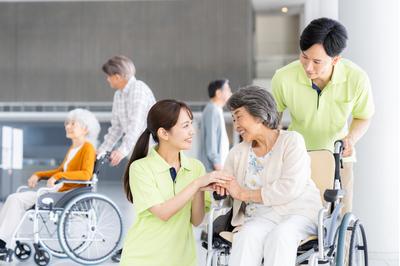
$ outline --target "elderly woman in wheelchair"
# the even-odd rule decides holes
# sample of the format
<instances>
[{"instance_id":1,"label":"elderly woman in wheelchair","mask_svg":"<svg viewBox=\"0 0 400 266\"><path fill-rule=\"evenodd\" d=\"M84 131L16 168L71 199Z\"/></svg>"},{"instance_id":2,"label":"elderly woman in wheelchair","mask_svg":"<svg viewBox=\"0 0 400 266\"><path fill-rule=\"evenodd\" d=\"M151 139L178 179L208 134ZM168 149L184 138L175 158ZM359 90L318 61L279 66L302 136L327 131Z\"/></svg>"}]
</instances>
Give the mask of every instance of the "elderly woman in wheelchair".
<instances>
[{"instance_id":1,"label":"elderly woman in wheelchair","mask_svg":"<svg viewBox=\"0 0 400 266\"><path fill-rule=\"evenodd\" d=\"M232 214L232 225L237 228L233 236L231 256L229 260L229 265L261 265L262 261L269 266L295 265L297 247L301 240L316 233L318 212L322 207L319 191L312 180L310 173L310 160L302 136L296 132L291 132L278 129L279 123L279 118L272 95L264 89L257 87L246 87L232 95L227 104L232 113L235 128L244 140L231 150L226 161L224 170L236 177L230 183L215 186L219 193L227 192L234 200Z\"/></svg>"},{"instance_id":2,"label":"elderly woman in wheelchair","mask_svg":"<svg viewBox=\"0 0 400 266\"><path fill-rule=\"evenodd\" d=\"M9 196L0 211L0 260L11 261L14 250L12 250L16 242L15 254L18 259L23 261L29 258L32 250L27 243L21 243L20 240L33 240L35 251L34 261L39 265L45 265L49 263L51 254L60 257L69 257L79 263L91 264L100 262L112 253L119 241L121 232L118 236L118 223L122 226L119 212L114 203L105 197L92 193L96 180L92 180L96 175L95 165L96 157L95 146L100 129L100 125L93 113L83 109L76 109L69 112L65 124L66 137L73 141L63 161L59 167L52 170L36 172L28 180L29 188L35 188L39 180L47 180L47 187L42 187L35 191L22 191L29 189L25 186L20 187L17 192ZM108 236L97 237L103 233L99 231L98 223L102 221L104 210L109 210L107 216L114 216L118 222L113 225L117 238L112 240L114 246L109 250L101 245L100 258L85 254L91 251L95 238L101 238L99 243L104 242ZM33 223L33 239L18 236L18 231L27 216Z\"/></svg>"},{"instance_id":3,"label":"elderly woman in wheelchair","mask_svg":"<svg viewBox=\"0 0 400 266\"><path fill-rule=\"evenodd\" d=\"M232 266L241 265L292 266L307 263L311 265L368 265L366 236L362 224L354 214L348 213L341 217L343 192L340 177L341 157L343 146L341 141L336 142L334 155L329 150L307 152L302 136L295 132L278 130L279 119L273 98L265 89L257 87L246 87L232 95L227 104L232 113L235 127L243 141L231 149L225 164L225 170L235 178L225 184L214 184L214 198L219 201L225 193L233 198L233 207L227 214L219 217L214 221L214 212L226 209L223 201L215 202L209 217L208 240L202 244L207 250L207 266ZM326 203L326 207L322 206L320 190Z\"/></svg>"}]
</instances>

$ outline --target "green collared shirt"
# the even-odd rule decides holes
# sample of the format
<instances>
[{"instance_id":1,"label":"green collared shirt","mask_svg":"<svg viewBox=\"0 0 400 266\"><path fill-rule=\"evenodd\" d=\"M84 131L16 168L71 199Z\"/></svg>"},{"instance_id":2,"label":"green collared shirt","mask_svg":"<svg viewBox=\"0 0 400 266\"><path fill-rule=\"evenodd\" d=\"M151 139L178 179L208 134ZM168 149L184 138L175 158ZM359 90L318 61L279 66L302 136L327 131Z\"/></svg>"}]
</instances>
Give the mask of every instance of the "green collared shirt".
<instances>
[{"instance_id":1,"label":"green collared shirt","mask_svg":"<svg viewBox=\"0 0 400 266\"><path fill-rule=\"evenodd\" d=\"M179 211L167 221L163 221L149 211L150 207L163 203L173 197L181 191L197 178L205 174L204 166L198 160L186 157L181 151L180 156L181 167L178 172L174 183L169 172L171 167L153 148L145 158L133 162L130 167L130 185L132 193L134 206L136 213L136 219L125 239L121 261L121 265L127 265L156 266L163 265L168 266L193 265L197 265L196 250L191 221L191 200Z\"/></svg>"},{"instance_id":2,"label":"green collared shirt","mask_svg":"<svg viewBox=\"0 0 400 266\"><path fill-rule=\"evenodd\" d=\"M322 91L320 95L312 88L312 81L307 77L303 67L298 60L278 70L275 74L272 80L272 92L276 102L278 111L282 112L287 108L291 117L291 122L289 126L289 130L297 131L303 135L308 150L314 150L327 149L332 151L334 142L346 136L348 132L348 119L350 115L354 118L361 119L367 119L371 118L374 112L374 106L370 83L367 74L360 68L349 60L341 59L335 66L331 80Z\"/></svg>"}]
</instances>

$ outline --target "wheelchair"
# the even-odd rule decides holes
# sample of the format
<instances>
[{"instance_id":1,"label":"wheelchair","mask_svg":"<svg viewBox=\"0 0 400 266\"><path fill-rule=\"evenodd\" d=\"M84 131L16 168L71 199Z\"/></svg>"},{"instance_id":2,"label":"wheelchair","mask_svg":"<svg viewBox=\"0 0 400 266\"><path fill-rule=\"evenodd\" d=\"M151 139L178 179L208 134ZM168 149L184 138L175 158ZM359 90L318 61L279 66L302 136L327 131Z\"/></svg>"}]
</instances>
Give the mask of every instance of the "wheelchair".
<instances>
[{"instance_id":1,"label":"wheelchair","mask_svg":"<svg viewBox=\"0 0 400 266\"><path fill-rule=\"evenodd\" d=\"M317 235L304 240L300 244L297 251L296 265L306 265L315 266L319 265L354 266L368 266L368 257L366 233L360 220L353 213L349 212L343 215L340 213L343 206L341 201L344 195L345 191L341 189L341 179L339 170L342 166L343 141L336 141L334 147L334 154L327 150L311 151L308 153L311 159L311 171L312 179L320 190L324 201L324 207L319 211L318 218L318 226ZM230 198L222 197L214 192L213 197L214 198L208 219L207 240L201 244L207 251L207 255L206 266L227 266L229 262L229 257L232 244L233 235L232 230L234 230L230 223L232 214ZM214 219L216 213L222 211L226 213Z\"/></svg>"},{"instance_id":2,"label":"wheelchair","mask_svg":"<svg viewBox=\"0 0 400 266\"><path fill-rule=\"evenodd\" d=\"M114 202L106 196L96 193L97 189L98 175L102 166L109 160L109 153L96 160L93 174L90 181L84 181L60 179L56 184L81 184L85 186L70 190L66 192L49 192L53 189L44 187L38 189L36 204L25 213L13 234L12 243L16 243L14 251L15 257L22 262L28 260L33 252L31 246L26 241L33 241L34 260L37 265L43 266L48 265L52 257L69 258L80 264L88 265L99 264L111 257L121 241L123 227L120 211ZM25 234L20 232L23 224L27 221L33 223L33 233ZM18 193L30 188L26 186L22 186L17 189Z\"/></svg>"}]
</instances>

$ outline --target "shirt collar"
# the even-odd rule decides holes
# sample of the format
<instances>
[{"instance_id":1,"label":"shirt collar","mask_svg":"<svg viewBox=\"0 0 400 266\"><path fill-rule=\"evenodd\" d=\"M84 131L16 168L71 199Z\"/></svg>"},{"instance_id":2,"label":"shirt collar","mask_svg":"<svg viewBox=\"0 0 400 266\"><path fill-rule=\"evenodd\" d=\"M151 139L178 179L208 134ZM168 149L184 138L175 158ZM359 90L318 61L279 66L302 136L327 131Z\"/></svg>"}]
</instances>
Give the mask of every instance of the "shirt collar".
<instances>
[{"instance_id":1,"label":"shirt collar","mask_svg":"<svg viewBox=\"0 0 400 266\"><path fill-rule=\"evenodd\" d=\"M334 67L333 73L332 75L331 82L332 84L336 84L344 82L347 80L345 69L341 58ZM298 72L298 81L303 84L311 87L312 85L312 81L308 78L302 65L300 64L301 71Z\"/></svg>"},{"instance_id":2,"label":"shirt collar","mask_svg":"<svg viewBox=\"0 0 400 266\"><path fill-rule=\"evenodd\" d=\"M155 171L160 173L166 171L170 171L168 170L172 167L157 153L156 148L157 146L153 146L155 147L152 147L149 153L149 156L154 158L154 166L153 166ZM189 161L189 160L183 152L181 150L180 155L181 167L191 172L192 168Z\"/></svg>"},{"instance_id":3,"label":"shirt collar","mask_svg":"<svg viewBox=\"0 0 400 266\"><path fill-rule=\"evenodd\" d=\"M127 93L128 92L130 87L132 87L132 83L133 85L136 81L136 79L133 75L128 81L124 88L120 91L123 93Z\"/></svg>"}]
</instances>

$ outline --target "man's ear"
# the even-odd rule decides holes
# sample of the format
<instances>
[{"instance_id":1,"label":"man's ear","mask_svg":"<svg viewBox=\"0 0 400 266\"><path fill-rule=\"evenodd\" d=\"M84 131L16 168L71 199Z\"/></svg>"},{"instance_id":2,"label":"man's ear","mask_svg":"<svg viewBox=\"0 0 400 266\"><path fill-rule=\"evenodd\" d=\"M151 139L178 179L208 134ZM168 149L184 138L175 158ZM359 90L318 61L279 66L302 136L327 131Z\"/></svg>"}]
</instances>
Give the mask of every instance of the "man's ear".
<instances>
[{"instance_id":1,"label":"man's ear","mask_svg":"<svg viewBox=\"0 0 400 266\"><path fill-rule=\"evenodd\" d=\"M217 98L221 98L222 94L222 89L218 89L215 91L215 95Z\"/></svg>"},{"instance_id":2,"label":"man's ear","mask_svg":"<svg viewBox=\"0 0 400 266\"><path fill-rule=\"evenodd\" d=\"M339 55L334 57L333 58L332 63L333 67L335 65L341 60L341 56Z\"/></svg>"},{"instance_id":3,"label":"man's ear","mask_svg":"<svg viewBox=\"0 0 400 266\"><path fill-rule=\"evenodd\" d=\"M159 139L162 139L166 141L170 138L169 137L168 131L163 128L160 127L157 131L157 135Z\"/></svg>"}]
</instances>

